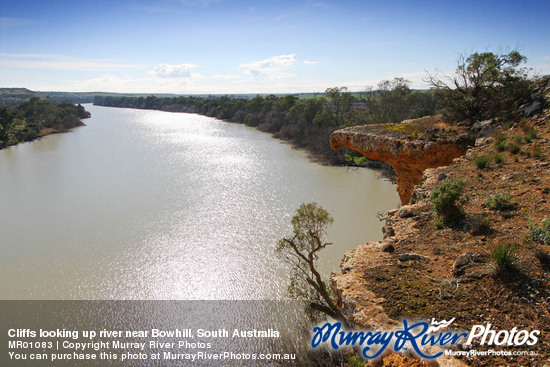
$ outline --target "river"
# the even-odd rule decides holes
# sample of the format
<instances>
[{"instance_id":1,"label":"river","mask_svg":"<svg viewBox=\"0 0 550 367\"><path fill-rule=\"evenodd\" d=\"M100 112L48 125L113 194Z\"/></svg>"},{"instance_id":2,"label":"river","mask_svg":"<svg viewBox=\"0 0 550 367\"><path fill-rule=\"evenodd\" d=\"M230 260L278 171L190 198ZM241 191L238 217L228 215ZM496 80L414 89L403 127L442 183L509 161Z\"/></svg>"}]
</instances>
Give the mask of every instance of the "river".
<instances>
[{"instance_id":1,"label":"river","mask_svg":"<svg viewBox=\"0 0 550 367\"><path fill-rule=\"evenodd\" d=\"M92 114L85 126L68 133L49 136L0 151L0 247L0 299L69 300L193 300L284 299L289 278L287 265L274 254L277 240L291 232L290 219L301 202L316 201L333 215L335 222L327 234L333 245L324 250L321 261L325 275L336 269L345 252L367 241L381 239L381 225L375 213L397 207L399 200L393 184L378 178L376 171L324 166L310 161L305 153L252 128L198 115L103 107L85 105Z\"/></svg>"}]
</instances>

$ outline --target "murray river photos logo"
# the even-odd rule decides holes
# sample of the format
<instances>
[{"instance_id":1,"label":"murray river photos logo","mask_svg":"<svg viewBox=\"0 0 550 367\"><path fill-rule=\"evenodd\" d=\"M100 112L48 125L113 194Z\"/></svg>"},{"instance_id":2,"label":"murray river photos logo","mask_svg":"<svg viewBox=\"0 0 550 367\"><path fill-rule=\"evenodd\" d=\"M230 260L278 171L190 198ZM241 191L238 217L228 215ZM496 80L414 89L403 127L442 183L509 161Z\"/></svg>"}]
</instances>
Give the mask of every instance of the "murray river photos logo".
<instances>
[{"instance_id":1,"label":"murray river photos logo","mask_svg":"<svg viewBox=\"0 0 550 367\"><path fill-rule=\"evenodd\" d=\"M321 326L314 326L311 346L315 348L326 342L334 351L343 346L356 346L362 348L361 353L365 358L370 359L378 357L390 346L395 352L412 348L421 358L432 359L442 356L443 351L433 354L428 354L424 351L429 347L450 347L456 344L472 345L474 342L479 345L494 346L521 346L525 345L532 346L538 342L540 330L519 330L515 327L510 330L494 330L490 323L473 326L470 332L460 331L439 331L446 329L454 322L454 318L448 321L444 320L438 321L432 319L430 325L427 321L412 323L406 320L402 320L402 327L391 331L348 331L343 329L341 322L328 322Z\"/></svg>"}]
</instances>

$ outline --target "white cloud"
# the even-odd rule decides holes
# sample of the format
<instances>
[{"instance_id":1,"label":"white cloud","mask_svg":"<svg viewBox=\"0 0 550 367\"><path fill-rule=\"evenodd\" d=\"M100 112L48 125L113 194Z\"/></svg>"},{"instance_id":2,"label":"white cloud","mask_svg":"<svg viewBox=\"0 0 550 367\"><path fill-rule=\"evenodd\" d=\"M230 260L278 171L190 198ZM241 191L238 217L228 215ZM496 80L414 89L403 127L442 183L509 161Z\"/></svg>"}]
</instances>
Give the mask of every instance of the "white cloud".
<instances>
[{"instance_id":1,"label":"white cloud","mask_svg":"<svg viewBox=\"0 0 550 367\"><path fill-rule=\"evenodd\" d=\"M238 67L245 69L244 73L252 76L256 78L259 77L264 77L270 79L279 79L293 76L295 75L285 71L296 63L296 54L284 55L274 56L267 59L246 64L242 64Z\"/></svg>"},{"instance_id":2,"label":"white cloud","mask_svg":"<svg viewBox=\"0 0 550 367\"><path fill-rule=\"evenodd\" d=\"M134 65L122 63L110 60L94 59L81 59L59 55L37 54L5 54L0 54L0 68L17 69L65 70L72 71L105 71L124 68L133 68Z\"/></svg>"},{"instance_id":3,"label":"white cloud","mask_svg":"<svg viewBox=\"0 0 550 367\"><path fill-rule=\"evenodd\" d=\"M77 80L70 82L70 86L60 87L59 90L86 91L108 91L126 93L182 93L190 88L200 86L202 80L207 78L198 73L191 73L189 77L183 78L178 77L166 78L154 76L141 77L123 76L119 76L108 73L98 77L85 80Z\"/></svg>"},{"instance_id":4,"label":"white cloud","mask_svg":"<svg viewBox=\"0 0 550 367\"><path fill-rule=\"evenodd\" d=\"M544 63L544 59L543 63L531 64L527 64L526 67L531 68L532 68L531 74L534 75L546 75L550 74L550 64L548 63Z\"/></svg>"},{"instance_id":5,"label":"white cloud","mask_svg":"<svg viewBox=\"0 0 550 367\"><path fill-rule=\"evenodd\" d=\"M99 77L85 80L74 81L70 82L70 86L66 89L78 91L96 91L129 92L143 92L149 81L148 79L138 79L127 77L121 77L110 74L105 74Z\"/></svg>"},{"instance_id":6,"label":"white cloud","mask_svg":"<svg viewBox=\"0 0 550 367\"><path fill-rule=\"evenodd\" d=\"M164 64L160 64L156 66L151 70L149 72L150 75L154 75L161 78L188 78L192 76L191 70L197 66L193 64L189 64L184 63L177 65Z\"/></svg>"},{"instance_id":7,"label":"white cloud","mask_svg":"<svg viewBox=\"0 0 550 367\"><path fill-rule=\"evenodd\" d=\"M227 75L217 74L213 76L212 75L212 79L217 80L236 80L242 78L238 75L234 75L230 74Z\"/></svg>"},{"instance_id":8,"label":"white cloud","mask_svg":"<svg viewBox=\"0 0 550 367\"><path fill-rule=\"evenodd\" d=\"M316 61L304 60L303 63L307 65L315 64L319 64L320 62L321 61Z\"/></svg>"},{"instance_id":9,"label":"white cloud","mask_svg":"<svg viewBox=\"0 0 550 367\"><path fill-rule=\"evenodd\" d=\"M402 77L407 80L410 81L410 88L415 89L429 89L431 86L426 81L428 74L426 71L417 71L415 72L403 73L403 74L399 76Z\"/></svg>"}]
</instances>

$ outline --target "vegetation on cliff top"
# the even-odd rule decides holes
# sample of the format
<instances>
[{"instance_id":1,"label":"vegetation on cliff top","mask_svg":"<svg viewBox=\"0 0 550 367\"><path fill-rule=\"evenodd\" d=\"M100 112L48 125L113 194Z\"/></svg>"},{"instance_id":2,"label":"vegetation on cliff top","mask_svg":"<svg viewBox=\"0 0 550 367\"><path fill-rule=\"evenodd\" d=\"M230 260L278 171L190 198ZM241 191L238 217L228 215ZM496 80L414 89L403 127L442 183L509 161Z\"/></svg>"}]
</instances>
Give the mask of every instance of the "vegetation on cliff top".
<instances>
[{"instance_id":1,"label":"vegetation on cliff top","mask_svg":"<svg viewBox=\"0 0 550 367\"><path fill-rule=\"evenodd\" d=\"M507 114L515 111L514 102L529 98L532 91L532 84L528 74L528 69L519 66L526 61L526 57L515 50L508 53L476 52L468 56L461 56L454 76L440 76L436 74L428 74L427 80L443 102L447 114L452 121L461 121L465 120L471 123L496 117L502 117Z\"/></svg>"}]
</instances>

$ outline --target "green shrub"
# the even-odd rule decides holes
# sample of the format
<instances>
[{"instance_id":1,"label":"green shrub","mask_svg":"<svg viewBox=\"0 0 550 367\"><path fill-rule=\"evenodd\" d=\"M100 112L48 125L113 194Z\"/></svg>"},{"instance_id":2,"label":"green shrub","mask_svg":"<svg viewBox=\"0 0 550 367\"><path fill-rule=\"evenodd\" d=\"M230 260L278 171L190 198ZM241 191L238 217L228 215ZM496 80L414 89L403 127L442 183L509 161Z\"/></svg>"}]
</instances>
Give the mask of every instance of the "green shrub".
<instances>
[{"instance_id":1,"label":"green shrub","mask_svg":"<svg viewBox=\"0 0 550 367\"><path fill-rule=\"evenodd\" d=\"M549 194L550 192L550 188L546 187L541 190L542 194Z\"/></svg>"},{"instance_id":2,"label":"green shrub","mask_svg":"<svg viewBox=\"0 0 550 367\"><path fill-rule=\"evenodd\" d=\"M516 204L512 202L510 194L507 193L503 194L498 194L490 197L485 201L485 205L491 210L504 211L510 211L516 209Z\"/></svg>"},{"instance_id":3,"label":"green shrub","mask_svg":"<svg viewBox=\"0 0 550 367\"><path fill-rule=\"evenodd\" d=\"M522 124L522 129L526 136L527 137L532 140L532 139L536 139L538 137L538 133L533 126L525 124L523 126Z\"/></svg>"},{"instance_id":4,"label":"green shrub","mask_svg":"<svg viewBox=\"0 0 550 367\"><path fill-rule=\"evenodd\" d=\"M443 229L445 226L445 224L441 218L437 217L434 221L434 226L438 229Z\"/></svg>"},{"instance_id":5,"label":"green shrub","mask_svg":"<svg viewBox=\"0 0 550 367\"><path fill-rule=\"evenodd\" d=\"M539 146L535 146L533 149L533 151L532 156L536 158L540 158L542 154L541 149L541 147Z\"/></svg>"},{"instance_id":6,"label":"green shrub","mask_svg":"<svg viewBox=\"0 0 550 367\"><path fill-rule=\"evenodd\" d=\"M523 142L523 138L520 136L516 136L514 139L517 144L522 144Z\"/></svg>"},{"instance_id":7,"label":"green shrub","mask_svg":"<svg viewBox=\"0 0 550 367\"><path fill-rule=\"evenodd\" d=\"M494 144L495 148L498 152L502 152L506 150L507 144L506 136L499 132L494 135Z\"/></svg>"},{"instance_id":8,"label":"green shrub","mask_svg":"<svg viewBox=\"0 0 550 367\"><path fill-rule=\"evenodd\" d=\"M505 160L503 155L498 153L494 155L494 160L496 164L500 164L504 163Z\"/></svg>"},{"instance_id":9,"label":"green shrub","mask_svg":"<svg viewBox=\"0 0 550 367\"><path fill-rule=\"evenodd\" d=\"M487 155L482 155L475 157L474 160L475 165L480 169L484 169L489 167L490 166L491 158Z\"/></svg>"},{"instance_id":10,"label":"green shrub","mask_svg":"<svg viewBox=\"0 0 550 367\"><path fill-rule=\"evenodd\" d=\"M545 218L538 226L531 224L528 234L529 239L538 244L550 245L550 218Z\"/></svg>"},{"instance_id":11,"label":"green shrub","mask_svg":"<svg viewBox=\"0 0 550 367\"><path fill-rule=\"evenodd\" d=\"M434 204L434 208L436 213L437 219L447 225L451 224L463 216L462 207L462 202L459 200L462 194L466 183L464 180L457 179L452 181L447 180L434 189L430 197L430 201Z\"/></svg>"},{"instance_id":12,"label":"green shrub","mask_svg":"<svg viewBox=\"0 0 550 367\"><path fill-rule=\"evenodd\" d=\"M533 128L532 130L528 132L527 137L529 137L531 139L537 139L538 137L538 132Z\"/></svg>"},{"instance_id":13,"label":"green shrub","mask_svg":"<svg viewBox=\"0 0 550 367\"><path fill-rule=\"evenodd\" d=\"M515 269L518 266L520 257L519 256L519 245L516 243L501 243L494 246L491 250L491 256L493 260L495 265L495 269L497 274L502 272L505 270Z\"/></svg>"},{"instance_id":14,"label":"green shrub","mask_svg":"<svg viewBox=\"0 0 550 367\"><path fill-rule=\"evenodd\" d=\"M521 150L521 146L518 144L516 143L509 145L508 150L513 154L518 154Z\"/></svg>"},{"instance_id":15,"label":"green shrub","mask_svg":"<svg viewBox=\"0 0 550 367\"><path fill-rule=\"evenodd\" d=\"M358 354L355 354L348 356L347 363L347 367L363 367L365 366L365 362Z\"/></svg>"},{"instance_id":16,"label":"green shrub","mask_svg":"<svg viewBox=\"0 0 550 367\"><path fill-rule=\"evenodd\" d=\"M505 141L501 141L499 142L495 142L495 148L498 152L502 152L506 150L507 146L507 142Z\"/></svg>"}]
</instances>

